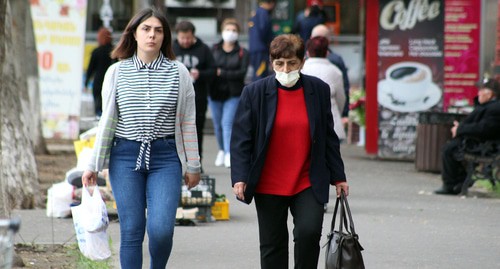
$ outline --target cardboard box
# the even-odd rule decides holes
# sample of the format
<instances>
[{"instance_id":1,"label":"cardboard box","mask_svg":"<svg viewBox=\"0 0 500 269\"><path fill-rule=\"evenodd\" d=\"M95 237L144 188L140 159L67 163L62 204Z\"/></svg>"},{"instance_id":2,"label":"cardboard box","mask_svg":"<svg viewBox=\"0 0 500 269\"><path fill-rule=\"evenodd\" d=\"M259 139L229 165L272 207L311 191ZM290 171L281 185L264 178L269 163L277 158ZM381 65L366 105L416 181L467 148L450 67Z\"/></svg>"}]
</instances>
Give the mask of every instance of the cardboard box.
<instances>
[{"instance_id":1,"label":"cardboard box","mask_svg":"<svg viewBox=\"0 0 500 269\"><path fill-rule=\"evenodd\" d=\"M224 202L215 202L211 209L212 216L217 220L229 220L229 200L226 199Z\"/></svg>"}]
</instances>

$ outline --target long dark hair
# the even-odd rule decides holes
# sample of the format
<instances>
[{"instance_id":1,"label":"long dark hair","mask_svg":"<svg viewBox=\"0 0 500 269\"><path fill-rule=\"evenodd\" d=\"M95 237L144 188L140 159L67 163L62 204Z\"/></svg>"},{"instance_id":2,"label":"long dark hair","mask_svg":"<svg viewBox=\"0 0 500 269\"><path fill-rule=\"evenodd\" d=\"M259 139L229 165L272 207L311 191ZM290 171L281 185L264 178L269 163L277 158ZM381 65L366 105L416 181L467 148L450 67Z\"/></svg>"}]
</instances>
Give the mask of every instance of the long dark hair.
<instances>
[{"instance_id":1,"label":"long dark hair","mask_svg":"<svg viewBox=\"0 0 500 269\"><path fill-rule=\"evenodd\" d=\"M128 58L133 56L137 49L137 43L134 37L137 27L144 21L151 17L155 17L161 22L163 29L164 36L162 44L160 50L167 58L171 60L175 60L175 55L172 49L172 39L171 30L166 17L162 11L155 8L146 8L137 13L129 22L124 31L117 45L111 54L111 57L115 59L123 59Z\"/></svg>"}]
</instances>

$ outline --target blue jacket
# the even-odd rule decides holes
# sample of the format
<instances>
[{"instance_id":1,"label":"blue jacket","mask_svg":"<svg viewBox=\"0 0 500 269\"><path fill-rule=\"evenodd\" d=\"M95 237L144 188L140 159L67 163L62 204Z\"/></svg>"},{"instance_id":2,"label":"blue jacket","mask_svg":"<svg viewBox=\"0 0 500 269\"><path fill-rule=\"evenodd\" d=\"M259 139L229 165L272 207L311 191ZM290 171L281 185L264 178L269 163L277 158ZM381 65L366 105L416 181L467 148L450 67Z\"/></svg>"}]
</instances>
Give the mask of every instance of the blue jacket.
<instances>
[{"instance_id":1,"label":"blue jacket","mask_svg":"<svg viewBox=\"0 0 500 269\"><path fill-rule=\"evenodd\" d=\"M233 123L231 142L231 176L233 185L238 182L243 182L247 183L244 195L246 203L251 203L264 165L276 113L278 83L273 75L245 86L243 90ZM311 157L309 174L313 192L319 203L327 203L329 196L329 185L341 181L345 181L344 165L341 156L339 146L339 140L333 129L333 121L330 106L330 91L329 86L318 78L301 74L301 82L304 89L304 94L310 127L311 139Z\"/></svg>"},{"instance_id":2,"label":"blue jacket","mask_svg":"<svg viewBox=\"0 0 500 269\"><path fill-rule=\"evenodd\" d=\"M274 37L272 29L272 24L270 12L262 7L258 7L255 15L251 19L249 26L249 53L258 52L262 52L269 53L269 46Z\"/></svg>"}]
</instances>

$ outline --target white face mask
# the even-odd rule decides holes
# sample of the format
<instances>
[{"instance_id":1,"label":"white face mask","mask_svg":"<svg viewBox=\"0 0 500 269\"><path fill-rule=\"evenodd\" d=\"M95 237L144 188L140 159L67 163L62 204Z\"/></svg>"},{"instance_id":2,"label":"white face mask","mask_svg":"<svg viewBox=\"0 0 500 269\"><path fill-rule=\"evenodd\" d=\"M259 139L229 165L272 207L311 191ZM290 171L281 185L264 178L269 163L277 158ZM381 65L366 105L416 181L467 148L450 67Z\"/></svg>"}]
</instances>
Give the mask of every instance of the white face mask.
<instances>
[{"instance_id":1,"label":"white face mask","mask_svg":"<svg viewBox=\"0 0 500 269\"><path fill-rule=\"evenodd\" d=\"M228 42L233 43L237 41L238 37L238 33L233 31L223 31L222 34L222 39L226 42Z\"/></svg>"},{"instance_id":2,"label":"white face mask","mask_svg":"<svg viewBox=\"0 0 500 269\"><path fill-rule=\"evenodd\" d=\"M281 85L285 86L286 87L291 87L295 85L298 80L299 80L300 76L299 70L293 70L295 71L291 71L288 73L283 72L275 71L275 77Z\"/></svg>"}]
</instances>

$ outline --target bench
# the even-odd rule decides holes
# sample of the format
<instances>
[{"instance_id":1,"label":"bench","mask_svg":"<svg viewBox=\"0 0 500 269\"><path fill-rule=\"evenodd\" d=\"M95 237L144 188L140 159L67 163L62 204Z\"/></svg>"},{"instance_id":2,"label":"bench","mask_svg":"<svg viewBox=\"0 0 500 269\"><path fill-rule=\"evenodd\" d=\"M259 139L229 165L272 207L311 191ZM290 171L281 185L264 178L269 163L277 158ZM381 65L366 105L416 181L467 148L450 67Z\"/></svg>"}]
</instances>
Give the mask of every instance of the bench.
<instances>
[{"instance_id":1,"label":"bench","mask_svg":"<svg viewBox=\"0 0 500 269\"><path fill-rule=\"evenodd\" d=\"M463 139L462 147L460 148L463 160L465 163L467 174L466 179L461 190L461 195L467 195L468 188L473 185L476 179L486 179L490 181L495 188L497 182L500 182L500 140L491 140L481 141L470 138Z\"/></svg>"}]
</instances>

